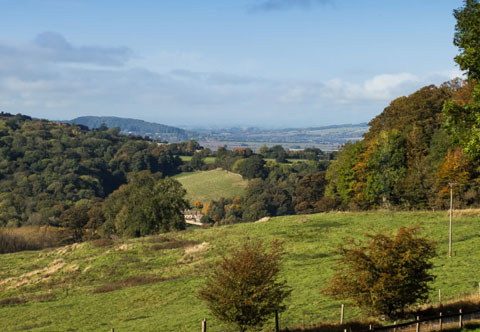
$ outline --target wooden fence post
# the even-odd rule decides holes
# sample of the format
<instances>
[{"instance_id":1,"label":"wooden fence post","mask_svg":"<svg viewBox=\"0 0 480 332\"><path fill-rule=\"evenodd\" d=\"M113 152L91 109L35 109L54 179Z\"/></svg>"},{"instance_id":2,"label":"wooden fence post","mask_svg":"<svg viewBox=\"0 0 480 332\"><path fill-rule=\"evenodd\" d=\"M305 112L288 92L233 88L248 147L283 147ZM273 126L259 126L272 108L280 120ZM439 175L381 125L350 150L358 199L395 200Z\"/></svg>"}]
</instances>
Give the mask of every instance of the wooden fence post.
<instances>
[{"instance_id":1,"label":"wooden fence post","mask_svg":"<svg viewBox=\"0 0 480 332\"><path fill-rule=\"evenodd\" d=\"M439 321L439 330L442 330L443 326L442 312L440 312L439 315L440 316Z\"/></svg>"},{"instance_id":2,"label":"wooden fence post","mask_svg":"<svg viewBox=\"0 0 480 332\"><path fill-rule=\"evenodd\" d=\"M114 328L111 328L111 332L115 332Z\"/></svg>"},{"instance_id":3,"label":"wooden fence post","mask_svg":"<svg viewBox=\"0 0 480 332\"><path fill-rule=\"evenodd\" d=\"M397 321L394 321L394 325L393 332L396 332L396 327Z\"/></svg>"},{"instance_id":4,"label":"wooden fence post","mask_svg":"<svg viewBox=\"0 0 480 332\"><path fill-rule=\"evenodd\" d=\"M340 324L343 324L344 322L344 304L341 304L341 313L340 320Z\"/></svg>"},{"instance_id":5,"label":"wooden fence post","mask_svg":"<svg viewBox=\"0 0 480 332\"><path fill-rule=\"evenodd\" d=\"M418 315L417 317L416 330L416 332L420 332L420 324L419 319L420 319Z\"/></svg>"},{"instance_id":6,"label":"wooden fence post","mask_svg":"<svg viewBox=\"0 0 480 332\"><path fill-rule=\"evenodd\" d=\"M373 330L372 327L371 323L369 326L369 330Z\"/></svg>"},{"instance_id":7,"label":"wooden fence post","mask_svg":"<svg viewBox=\"0 0 480 332\"><path fill-rule=\"evenodd\" d=\"M280 331L279 326L278 311L275 311L275 331L278 332Z\"/></svg>"},{"instance_id":8,"label":"wooden fence post","mask_svg":"<svg viewBox=\"0 0 480 332\"><path fill-rule=\"evenodd\" d=\"M442 298L441 289L438 290L439 302L439 306L442 306Z\"/></svg>"},{"instance_id":9,"label":"wooden fence post","mask_svg":"<svg viewBox=\"0 0 480 332\"><path fill-rule=\"evenodd\" d=\"M459 328L462 329L463 327L463 320L462 309L459 309Z\"/></svg>"},{"instance_id":10,"label":"wooden fence post","mask_svg":"<svg viewBox=\"0 0 480 332\"><path fill-rule=\"evenodd\" d=\"M205 317L204 320L202 322L202 332L207 332L207 321Z\"/></svg>"}]
</instances>

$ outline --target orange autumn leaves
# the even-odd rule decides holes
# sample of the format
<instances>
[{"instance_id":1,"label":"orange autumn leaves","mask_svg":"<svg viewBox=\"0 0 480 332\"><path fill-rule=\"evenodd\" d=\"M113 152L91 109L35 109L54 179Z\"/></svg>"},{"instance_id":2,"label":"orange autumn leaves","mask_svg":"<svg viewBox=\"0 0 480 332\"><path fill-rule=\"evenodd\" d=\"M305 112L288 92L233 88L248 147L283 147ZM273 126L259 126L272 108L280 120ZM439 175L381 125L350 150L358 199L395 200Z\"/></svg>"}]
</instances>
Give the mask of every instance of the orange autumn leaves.
<instances>
[{"instance_id":1,"label":"orange autumn leaves","mask_svg":"<svg viewBox=\"0 0 480 332\"><path fill-rule=\"evenodd\" d=\"M448 153L438 172L437 177L437 186L441 188L439 192L439 196L443 197L449 194L449 187L451 182L457 188L468 183L470 176L470 171L471 165L469 161L465 156L461 148L458 147L454 149L449 149Z\"/></svg>"}]
</instances>

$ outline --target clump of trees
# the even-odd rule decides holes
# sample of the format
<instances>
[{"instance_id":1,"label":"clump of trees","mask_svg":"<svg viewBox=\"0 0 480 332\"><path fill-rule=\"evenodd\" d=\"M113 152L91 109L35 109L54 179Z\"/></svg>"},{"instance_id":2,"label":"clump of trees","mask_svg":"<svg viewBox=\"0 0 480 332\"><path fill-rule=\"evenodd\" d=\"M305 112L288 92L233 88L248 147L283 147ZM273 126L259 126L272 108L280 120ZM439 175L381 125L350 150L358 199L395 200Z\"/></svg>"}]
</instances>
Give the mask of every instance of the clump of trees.
<instances>
[{"instance_id":1,"label":"clump of trees","mask_svg":"<svg viewBox=\"0 0 480 332\"><path fill-rule=\"evenodd\" d=\"M236 325L239 331L243 332L252 327L261 327L267 319L277 313L282 312L286 308L283 302L291 292L285 281L280 280L279 276L282 251L278 242L273 242L268 250L262 242L255 243L251 242L244 245L222 259L215 270L209 275L205 284L199 293L200 299L204 300L213 314L222 321Z\"/></svg>"},{"instance_id":2,"label":"clump of trees","mask_svg":"<svg viewBox=\"0 0 480 332\"><path fill-rule=\"evenodd\" d=\"M473 160L478 160L480 155L480 85L477 83L480 78L480 4L478 0L465 0L463 7L453 11L457 22L455 28L454 45L458 47L460 52L455 58L455 60L461 69L467 72L467 83L458 89L452 99L445 103L444 108L445 126L456 142L461 146L468 157Z\"/></svg>"},{"instance_id":3,"label":"clump of trees","mask_svg":"<svg viewBox=\"0 0 480 332\"><path fill-rule=\"evenodd\" d=\"M413 208L417 209L446 207L448 202L444 195L446 183L457 182L455 206L462 207L480 204L478 185L480 165L480 88L478 82L480 75L480 2L476 0L464 0L464 6L453 11L456 21L454 43L459 49L459 54L454 58L460 68L466 72L467 80L456 79L445 83L439 87L431 86L425 87L406 97L397 98L378 116L369 123L370 129L362 142L346 145L341 151L337 160L333 162L327 173L328 185L326 193L328 197L342 199L342 208L363 209L386 207Z\"/></svg>"},{"instance_id":4,"label":"clump of trees","mask_svg":"<svg viewBox=\"0 0 480 332\"><path fill-rule=\"evenodd\" d=\"M308 213L328 211L339 205L336 201L323 196L326 184L325 175L322 164L315 162L309 163L300 162L289 165L283 165L276 163L257 162L262 158L258 155L253 155L247 158L239 159L238 164L249 163L251 158L257 159L245 169L249 170L261 170L263 176L250 179L243 195L234 199L224 198L210 202L204 206L202 211L208 220L215 223L226 224L255 221L264 217L288 215L299 213ZM252 174L258 174L253 171Z\"/></svg>"},{"instance_id":5,"label":"clump of trees","mask_svg":"<svg viewBox=\"0 0 480 332\"><path fill-rule=\"evenodd\" d=\"M453 152L457 157L463 152L458 152L459 146L468 158L464 143L460 144L453 131L448 129L450 125L444 109L456 96L465 92L467 83L460 80L454 80L438 87L432 86L425 87L407 97L397 98L379 115L370 122L370 129L364 136L364 141L346 144L340 151L337 160L333 161L326 174L327 183L326 196L341 202L340 208L349 210L384 208L418 209L435 208L445 208L449 202L441 193L445 180L445 170L452 161L450 156ZM474 181L480 176L478 172L480 159L469 158L462 167L469 170L463 186L458 189L456 206L466 206L480 203L478 188Z\"/></svg>"},{"instance_id":6,"label":"clump of trees","mask_svg":"<svg viewBox=\"0 0 480 332\"><path fill-rule=\"evenodd\" d=\"M394 318L403 313L404 309L409 305L426 300L430 289L429 283L435 279L430 270L433 265L431 260L435 255L436 244L425 237L418 236L418 229L401 227L395 235L387 235L383 234L367 235L368 242L355 242L351 240L348 245L339 247L340 257L336 265L336 273L325 290L325 293L340 299L349 299L356 305L370 313L388 316Z\"/></svg>"},{"instance_id":7,"label":"clump of trees","mask_svg":"<svg viewBox=\"0 0 480 332\"><path fill-rule=\"evenodd\" d=\"M183 214L183 210L188 207L188 203L185 199L186 192L178 181L170 178L162 179L160 174L152 174L148 171L131 174L128 179L128 184L123 185L109 196L103 204L104 224L100 226L104 236L114 234L130 237L136 237L175 230L180 230L185 229L185 223Z\"/></svg>"},{"instance_id":8,"label":"clump of trees","mask_svg":"<svg viewBox=\"0 0 480 332\"><path fill-rule=\"evenodd\" d=\"M93 201L105 198L127 181L127 174L146 170L166 176L178 173L182 160L172 152L176 146L162 145L136 137L129 137L119 134L119 129L102 127L91 131L85 126L39 120L35 120L26 116L0 113L0 225L18 226L26 224L43 225L47 224L58 226L62 223L68 223L74 214L81 216L82 205L93 205ZM195 144L191 143L190 150L196 148Z\"/></svg>"}]
</instances>

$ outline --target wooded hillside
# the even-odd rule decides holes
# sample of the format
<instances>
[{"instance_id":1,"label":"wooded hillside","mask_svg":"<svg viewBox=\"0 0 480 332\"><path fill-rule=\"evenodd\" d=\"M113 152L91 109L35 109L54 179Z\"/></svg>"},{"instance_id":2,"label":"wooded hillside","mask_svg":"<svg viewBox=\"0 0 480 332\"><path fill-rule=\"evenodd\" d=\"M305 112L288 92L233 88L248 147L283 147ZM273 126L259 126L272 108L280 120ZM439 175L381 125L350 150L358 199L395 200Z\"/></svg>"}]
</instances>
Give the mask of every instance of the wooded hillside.
<instances>
[{"instance_id":1,"label":"wooded hillside","mask_svg":"<svg viewBox=\"0 0 480 332\"><path fill-rule=\"evenodd\" d=\"M147 170L165 175L171 175L177 172L177 168L182 163L179 157L173 154L168 147L137 137L129 137L119 134L119 128L90 130L84 126L32 119L27 116L0 113L0 225L36 224L48 224L57 225L59 216L66 210L81 200L91 201L97 198L103 199L127 181L127 173Z\"/></svg>"},{"instance_id":2,"label":"wooded hillside","mask_svg":"<svg viewBox=\"0 0 480 332\"><path fill-rule=\"evenodd\" d=\"M370 129L364 136L364 141L348 144L343 147L337 160L333 162L327 173L328 185L327 196L341 200L344 208L350 209L389 208L393 207L410 209L441 208L446 207L449 183L455 182L455 206L459 208L479 203L478 180L478 160L465 158L453 135L448 132L444 123L443 105L447 101L467 93L468 84L458 79L438 86L427 86L408 96L395 99L384 111L370 122Z\"/></svg>"}]
</instances>

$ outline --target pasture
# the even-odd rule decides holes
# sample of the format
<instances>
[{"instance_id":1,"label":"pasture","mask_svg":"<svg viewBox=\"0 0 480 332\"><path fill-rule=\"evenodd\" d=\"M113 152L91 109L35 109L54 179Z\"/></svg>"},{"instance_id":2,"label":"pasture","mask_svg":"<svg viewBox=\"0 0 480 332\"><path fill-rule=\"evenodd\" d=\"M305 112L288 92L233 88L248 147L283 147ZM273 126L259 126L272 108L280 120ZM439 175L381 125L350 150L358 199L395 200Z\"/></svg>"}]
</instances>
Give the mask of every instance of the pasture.
<instances>
[{"instance_id":1,"label":"pasture","mask_svg":"<svg viewBox=\"0 0 480 332\"><path fill-rule=\"evenodd\" d=\"M200 321L205 317L209 320L209 331L218 332L231 330L211 316L204 303L197 299L196 293L209 270L220 257L246 241L269 241L277 239L283 242L285 252L282 275L294 290L287 302L287 310L279 316L282 327L339 320L340 302L321 294L321 290L332 275L336 257L335 249L348 238L362 239L367 232L393 232L402 226L422 226L422 233L438 242L438 256L435 260L434 274L438 277L432 285L431 299L435 301L440 287L444 300L452 299L460 295L478 291L479 274L477 270L479 258L478 241L480 234L480 214L476 211L458 213L454 215L453 257L448 259L448 216L447 212L403 212L379 211L355 213L329 213L272 218L266 222L190 230L136 239L98 240L59 248L0 255L0 325L3 331L109 331L113 327L118 331L200 331ZM346 303L345 319L364 318L362 313ZM265 324L265 331L272 331L272 321Z\"/></svg>"},{"instance_id":2,"label":"pasture","mask_svg":"<svg viewBox=\"0 0 480 332\"><path fill-rule=\"evenodd\" d=\"M242 195L244 190L247 185L247 181L243 180L242 176L238 174L219 169L207 171L200 171L189 173L182 173L174 177L177 180L183 185L187 192L187 198L192 204L195 200L204 203L214 200L218 200L222 197L227 198L231 198Z\"/></svg>"}]
</instances>

